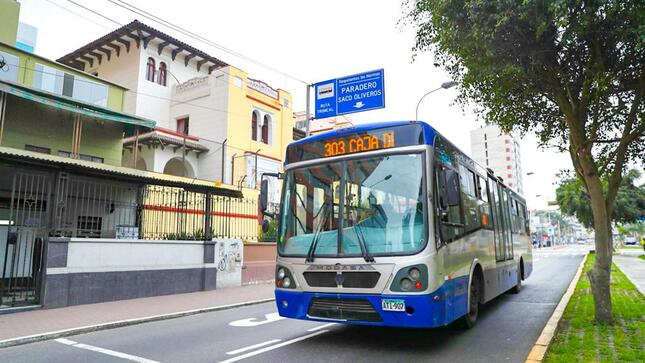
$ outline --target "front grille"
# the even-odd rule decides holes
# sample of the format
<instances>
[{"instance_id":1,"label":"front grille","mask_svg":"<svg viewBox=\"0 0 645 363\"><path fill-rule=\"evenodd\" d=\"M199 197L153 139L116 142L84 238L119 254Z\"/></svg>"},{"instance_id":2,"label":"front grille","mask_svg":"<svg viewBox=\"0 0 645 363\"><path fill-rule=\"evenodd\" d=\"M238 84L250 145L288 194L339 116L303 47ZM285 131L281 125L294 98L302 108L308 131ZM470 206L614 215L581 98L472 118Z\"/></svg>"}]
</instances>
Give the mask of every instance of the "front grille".
<instances>
[{"instance_id":1,"label":"front grille","mask_svg":"<svg viewBox=\"0 0 645 363\"><path fill-rule=\"evenodd\" d=\"M337 272L304 272L303 275L308 285L312 287L337 287L336 278Z\"/></svg>"},{"instance_id":2,"label":"front grille","mask_svg":"<svg viewBox=\"0 0 645 363\"><path fill-rule=\"evenodd\" d=\"M303 275L308 285L312 287L337 287L341 286L345 288L374 288L378 282L380 276L380 272L342 272L339 277L336 272L304 272Z\"/></svg>"},{"instance_id":3,"label":"front grille","mask_svg":"<svg viewBox=\"0 0 645 363\"><path fill-rule=\"evenodd\" d=\"M325 298L313 298L308 310L309 317L353 321L358 321L381 322L382 320L380 316L375 310L371 303L366 299Z\"/></svg>"},{"instance_id":4,"label":"front grille","mask_svg":"<svg viewBox=\"0 0 645 363\"><path fill-rule=\"evenodd\" d=\"M380 272L343 272L343 276L344 280L342 286L346 288L371 288L375 287L380 277Z\"/></svg>"}]
</instances>

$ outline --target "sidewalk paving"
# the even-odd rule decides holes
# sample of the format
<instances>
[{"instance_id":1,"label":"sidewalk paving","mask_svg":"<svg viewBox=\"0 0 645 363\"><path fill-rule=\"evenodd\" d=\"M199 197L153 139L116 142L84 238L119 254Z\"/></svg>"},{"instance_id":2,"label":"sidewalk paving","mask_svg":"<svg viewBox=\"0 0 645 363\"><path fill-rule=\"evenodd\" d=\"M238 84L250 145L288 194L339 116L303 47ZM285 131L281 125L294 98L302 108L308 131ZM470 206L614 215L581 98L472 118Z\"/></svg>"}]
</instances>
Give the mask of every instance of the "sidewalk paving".
<instances>
[{"instance_id":1,"label":"sidewalk paving","mask_svg":"<svg viewBox=\"0 0 645 363\"><path fill-rule=\"evenodd\" d=\"M4 340L12 339L77 328L84 328L97 325L132 319L139 319L153 316L177 313L193 310L204 309L271 299L274 297L274 284L262 284L231 288L224 288L210 291L170 295L75 306L53 309L35 310L17 313L0 315L0 347Z\"/></svg>"},{"instance_id":2,"label":"sidewalk paving","mask_svg":"<svg viewBox=\"0 0 645 363\"><path fill-rule=\"evenodd\" d=\"M613 255L613 261L618 267L628 278L637 288L641 293L641 294L645 295L645 261L638 258L637 255L628 256L618 255Z\"/></svg>"}]
</instances>

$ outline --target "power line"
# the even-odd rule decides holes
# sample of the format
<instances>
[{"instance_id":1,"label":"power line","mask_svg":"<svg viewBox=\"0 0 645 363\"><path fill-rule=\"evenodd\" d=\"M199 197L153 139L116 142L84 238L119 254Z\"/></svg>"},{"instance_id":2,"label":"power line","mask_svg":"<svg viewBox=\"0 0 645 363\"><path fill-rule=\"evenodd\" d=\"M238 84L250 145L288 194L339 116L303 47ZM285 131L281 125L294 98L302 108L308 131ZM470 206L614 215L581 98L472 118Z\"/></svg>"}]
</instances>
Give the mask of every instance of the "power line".
<instances>
[{"instance_id":1,"label":"power line","mask_svg":"<svg viewBox=\"0 0 645 363\"><path fill-rule=\"evenodd\" d=\"M216 43L208 39L171 22L132 5L125 1L119 0L106 0L109 2L122 8L139 15L166 26L185 35L214 47L235 56L243 59L289 78L305 84L305 85L310 83L289 74L238 52Z\"/></svg>"},{"instance_id":2,"label":"power line","mask_svg":"<svg viewBox=\"0 0 645 363\"><path fill-rule=\"evenodd\" d=\"M110 30L111 29L95 21L77 13L58 4L57 4L50 0L46 0L49 2L65 10L86 20L106 29ZM99 13L93 10L75 2L71 0L66 0L69 2L80 7L85 10L101 17L107 19L116 24L123 27L123 26L127 26L114 20L110 19ZM221 72L230 76L231 74L223 69L219 69ZM228 84L232 84L227 79L222 81ZM131 30L135 31L134 29L130 29ZM173 76L172 73L168 72Z\"/></svg>"},{"instance_id":3,"label":"power line","mask_svg":"<svg viewBox=\"0 0 645 363\"><path fill-rule=\"evenodd\" d=\"M72 0L67 0L67 1L92 13L120 26L122 26L123 25L113 19L110 18L91 9Z\"/></svg>"},{"instance_id":4,"label":"power line","mask_svg":"<svg viewBox=\"0 0 645 363\"><path fill-rule=\"evenodd\" d=\"M57 7L75 15L99 26L107 30L111 30L112 29L84 16L61 5L51 0L45 0L48 2Z\"/></svg>"}]
</instances>

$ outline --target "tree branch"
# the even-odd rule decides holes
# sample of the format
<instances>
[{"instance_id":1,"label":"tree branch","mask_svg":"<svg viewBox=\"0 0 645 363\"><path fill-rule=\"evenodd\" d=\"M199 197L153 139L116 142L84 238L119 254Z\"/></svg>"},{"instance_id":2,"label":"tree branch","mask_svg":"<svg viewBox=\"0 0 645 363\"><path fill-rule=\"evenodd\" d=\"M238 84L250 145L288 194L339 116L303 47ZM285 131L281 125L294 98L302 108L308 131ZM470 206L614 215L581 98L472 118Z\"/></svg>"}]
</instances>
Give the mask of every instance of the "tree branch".
<instances>
[{"instance_id":1,"label":"tree branch","mask_svg":"<svg viewBox=\"0 0 645 363\"><path fill-rule=\"evenodd\" d=\"M620 185L622 181L622 173L626 160L626 154L631 143L641 136L645 133L645 121L641 120L641 123L632 131L642 99L645 82L641 80L638 87L629 113L625 125L621 140L613 153L615 156L614 168L609 177L608 184L608 189L605 201L609 216L612 216L614 202Z\"/></svg>"}]
</instances>

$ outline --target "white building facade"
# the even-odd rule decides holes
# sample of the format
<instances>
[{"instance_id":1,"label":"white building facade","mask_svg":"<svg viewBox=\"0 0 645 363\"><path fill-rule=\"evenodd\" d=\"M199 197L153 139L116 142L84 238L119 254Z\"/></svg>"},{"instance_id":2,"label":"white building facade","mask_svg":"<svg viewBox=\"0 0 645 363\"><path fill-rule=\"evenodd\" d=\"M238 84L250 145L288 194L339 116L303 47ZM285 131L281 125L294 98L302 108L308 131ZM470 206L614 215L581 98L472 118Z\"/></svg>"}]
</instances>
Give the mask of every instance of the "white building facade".
<instances>
[{"instance_id":1,"label":"white building facade","mask_svg":"<svg viewBox=\"0 0 645 363\"><path fill-rule=\"evenodd\" d=\"M521 194L524 192L523 183L523 174L520 149L518 139L514 136L509 134L503 133L499 127L495 125L488 125L471 131L470 135L471 141L471 151L473 159L481 165L491 169L498 176L502 178L507 185Z\"/></svg>"},{"instance_id":2,"label":"white building facade","mask_svg":"<svg viewBox=\"0 0 645 363\"><path fill-rule=\"evenodd\" d=\"M62 57L58 61L124 85L128 88L124 100L124 111L156 121L157 127L150 133L125 135L124 144L123 166L175 175L216 181L255 189L262 172L276 172L280 170L286 145L292 141L293 116L291 95L285 91L273 88L261 81L249 78L246 73L171 36L136 20Z\"/></svg>"}]
</instances>

